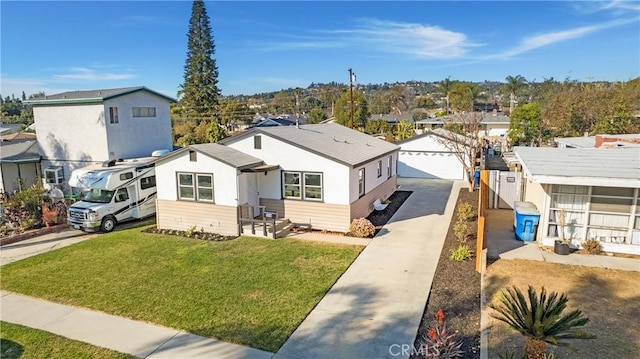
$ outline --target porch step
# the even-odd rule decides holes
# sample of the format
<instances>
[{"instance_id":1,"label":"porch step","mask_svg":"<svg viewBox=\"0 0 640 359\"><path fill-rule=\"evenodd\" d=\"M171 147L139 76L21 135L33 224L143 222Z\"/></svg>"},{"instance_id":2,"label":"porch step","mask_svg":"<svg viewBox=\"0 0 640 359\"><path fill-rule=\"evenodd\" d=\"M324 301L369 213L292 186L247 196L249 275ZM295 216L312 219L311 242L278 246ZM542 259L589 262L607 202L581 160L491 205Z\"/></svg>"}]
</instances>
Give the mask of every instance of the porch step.
<instances>
[{"instance_id":1,"label":"porch step","mask_svg":"<svg viewBox=\"0 0 640 359\"><path fill-rule=\"evenodd\" d=\"M251 233L251 224L244 224L242 227L243 235L258 237L267 238L273 238L273 231L271 226L267 222L267 232L265 237L263 223L259 222L254 224L255 233ZM293 225L289 219L280 219L276 221L275 230L276 238L280 238L285 236L289 233L291 228Z\"/></svg>"}]
</instances>

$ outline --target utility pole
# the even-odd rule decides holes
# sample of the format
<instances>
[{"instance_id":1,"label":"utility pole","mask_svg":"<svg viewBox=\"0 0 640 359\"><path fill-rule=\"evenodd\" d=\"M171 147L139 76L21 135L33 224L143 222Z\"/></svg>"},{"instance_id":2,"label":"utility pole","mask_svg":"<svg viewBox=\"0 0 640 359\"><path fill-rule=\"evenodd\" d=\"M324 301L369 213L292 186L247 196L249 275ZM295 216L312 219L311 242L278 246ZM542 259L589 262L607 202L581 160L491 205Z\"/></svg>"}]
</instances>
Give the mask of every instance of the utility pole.
<instances>
[{"instance_id":1,"label":"utility pole","mask_svg":"<svg viewBox=\"0 0 640 359\"><path fill-rule=\"evenodd\" d=\"M354 74L351 67L347 70L349 71L350 89L350 127L354 129L354 112L353 93L353 83L355 80L355 72Z\"/></svg>"}]
</instances>

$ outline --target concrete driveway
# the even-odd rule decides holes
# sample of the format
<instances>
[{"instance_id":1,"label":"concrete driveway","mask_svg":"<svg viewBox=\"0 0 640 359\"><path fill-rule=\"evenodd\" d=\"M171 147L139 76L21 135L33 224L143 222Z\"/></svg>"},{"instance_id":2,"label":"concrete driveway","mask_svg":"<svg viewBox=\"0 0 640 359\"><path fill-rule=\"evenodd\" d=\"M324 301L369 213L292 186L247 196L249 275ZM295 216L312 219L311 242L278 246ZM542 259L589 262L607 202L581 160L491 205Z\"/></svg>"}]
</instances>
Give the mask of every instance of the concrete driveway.
<instances>
[{"instance_id":1,"label":"concrete driveway","mask_svg":"<svg viewBox=\"0 0 640 359\"><path fill-rule=\"evenodd\" d=\"M369 244L313 310L276 354L276 358L408 358L411 351L428 297L433 277L462 182L454 182L443 180L399 178L400 190L409 190L413 192L389 222Z\"/></svg>"}]
</instances>

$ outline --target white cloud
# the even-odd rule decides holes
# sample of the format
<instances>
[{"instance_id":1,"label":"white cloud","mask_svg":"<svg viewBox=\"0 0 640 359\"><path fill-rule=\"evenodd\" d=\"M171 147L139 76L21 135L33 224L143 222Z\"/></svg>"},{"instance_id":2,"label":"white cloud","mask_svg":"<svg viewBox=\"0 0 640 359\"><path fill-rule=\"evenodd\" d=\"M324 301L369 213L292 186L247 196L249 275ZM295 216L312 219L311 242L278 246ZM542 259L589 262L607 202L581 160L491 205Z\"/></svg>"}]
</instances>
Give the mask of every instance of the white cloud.
<instances>
[{"instance_id":1,"label":"white cloud","mask_svg":"<svg viewBox=\"0 0 640 359\"><path fill-rule=\"evenodd\" d=\"M121 73L110 73L106 72L102 73L97 72L93 69L81 67L75 67L70 69L69 73L63 74L54 74L53 78L57 80L86 81L105 81L122 80L131 79L137 76L129 72Z\"/></svg>"},{"instance_id":2,"label":"white cloud","mask_svg":"<svg viewBox=\"0 0 640 359\"><path fill-rule=\"evenodd\" d=\"M4 97L14 95L17 97L21 96L23 90L27 96L38 93L42 91L49 95L69 91L73 89L52 86L45 80L40 79L7 77L3 76L0 80L0 93Z\"/></svg>"},{"instance_id":3,"label":"white cloud","mask_svg":"<svg viewBox=\"0 0 640 359\"><path fill-rule=\"evenodd\" d=\"M602 6L602 9L619 9L636 11L640 11L640 4L636 1L628 1L614 0Z\"/></svg>"},{"instance_id":4,"label":"white cloud","mask_svg":"<svg viewBox=\"0 0 640 359\"><path fill-rule=\"evenodd\" d=\"M595 25L579 27L567 30L546 33L525 38L516 46L503 52L496 54L484 57L484 59L493 59L500 58L505 59L539 48L560 42L566 41L582 37L588 34L610 28L638 21L638 19L619 19Z\"/></svg>"}]
</instances>

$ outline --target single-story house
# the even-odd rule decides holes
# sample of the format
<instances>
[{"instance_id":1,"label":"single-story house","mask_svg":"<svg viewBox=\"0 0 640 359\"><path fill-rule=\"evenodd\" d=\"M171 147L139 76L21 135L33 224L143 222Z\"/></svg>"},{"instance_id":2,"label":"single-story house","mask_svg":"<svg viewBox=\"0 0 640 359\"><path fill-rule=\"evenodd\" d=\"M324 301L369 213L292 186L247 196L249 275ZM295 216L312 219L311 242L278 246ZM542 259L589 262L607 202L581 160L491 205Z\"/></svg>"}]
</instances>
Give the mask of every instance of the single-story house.
<instances>
[{"instance_id":1,"label":"single-story house","mask_svg":"<svg viewBox=\"0 0 640 359\"><path fill-rule=\"evenodd\" d=\"M451 132L440 128L397 142L396 144L400 146L400 150L398 160L398 176L403 177L428 178L437 178L455 180L462 180L466 178L464 166L458 156L464 156L464 152L456 152L456 146L446 145L450 140Z\"/></svg>"},{"instance_id":2,"label":"single-story house","mask_svg":"<svg viewBox=\"0 0 640 359\"><path fill-rule=\"evenodd\" d=\"M419 120L415 122L417 132L419 133L433 129L442 128L448 123L468 123L472 121L471 116L480 116L480 130L478 134L479 137L505 137L510 125L510 118L499 112L488 113L480 112L474 112L472 113L464 113L444 116L442 117L430 118Z\"/></svg>"},{"instance_id":3,"label":"single-story house","mask_svg":"<svg viewBox=\"0 0 640 359\"><path fill-rule=\"evenodd\" d=\"M3 140L0 143L0 192L11 193L22 188L23 186L28 187L39 182L41 177L40 170L40 165L41 157L38 152L38 146L36 140Z\"/></svg>"},{"instance_id":4,"label":"single-story house","mask_svg":"<svg viewBox=\"0 0 640 359\"><path fill-rule=\"evenodd\" d=\"M552 246L555 240L561 237L563 229L558 220L561 211L565 211L564 237L572 239L572 246L578 247L583 240L594 239L600 241L603 251L640 255L640 148L601 149L593 148L578 149L564 148L542 148L516 147L514 153L521 164L525 179L524 200L535 204L541 215L536 237L540 243L546 246Z\"/></svg>"},{"instance_id":5,"label":"single-story house","mask_svg":"<svg viewBox=\"0 0 640 359\"><path fill-rule=\"evenodd\" d=\"M365 217L371 213L376 199L385 200L396 190L398 146L337 124L317 124L314 125L258 127L225 139L216 144L192 145L164 157L156 165L156 175L158 179L157 220L159 228L183 230L194 226L205 231L229 235L239 235L241 218L257 216L265 212L273 213L277 218L323 230L347 232L352 219ZM245 213L250 205L254 213Z\"/></svg>"},{"instance_id":6,"label":"single-story house","mask_svg":"<svg viewBox=\"0 0 640 359\"><path fill-rule=\"evenodd\" d=\"M556 137L554 141L557 147L562 148L608 148L631 147L640 147L640 134L621 134L615 135L601 134L593 136L563 137Z\"/></svg>"}]
</instances>

